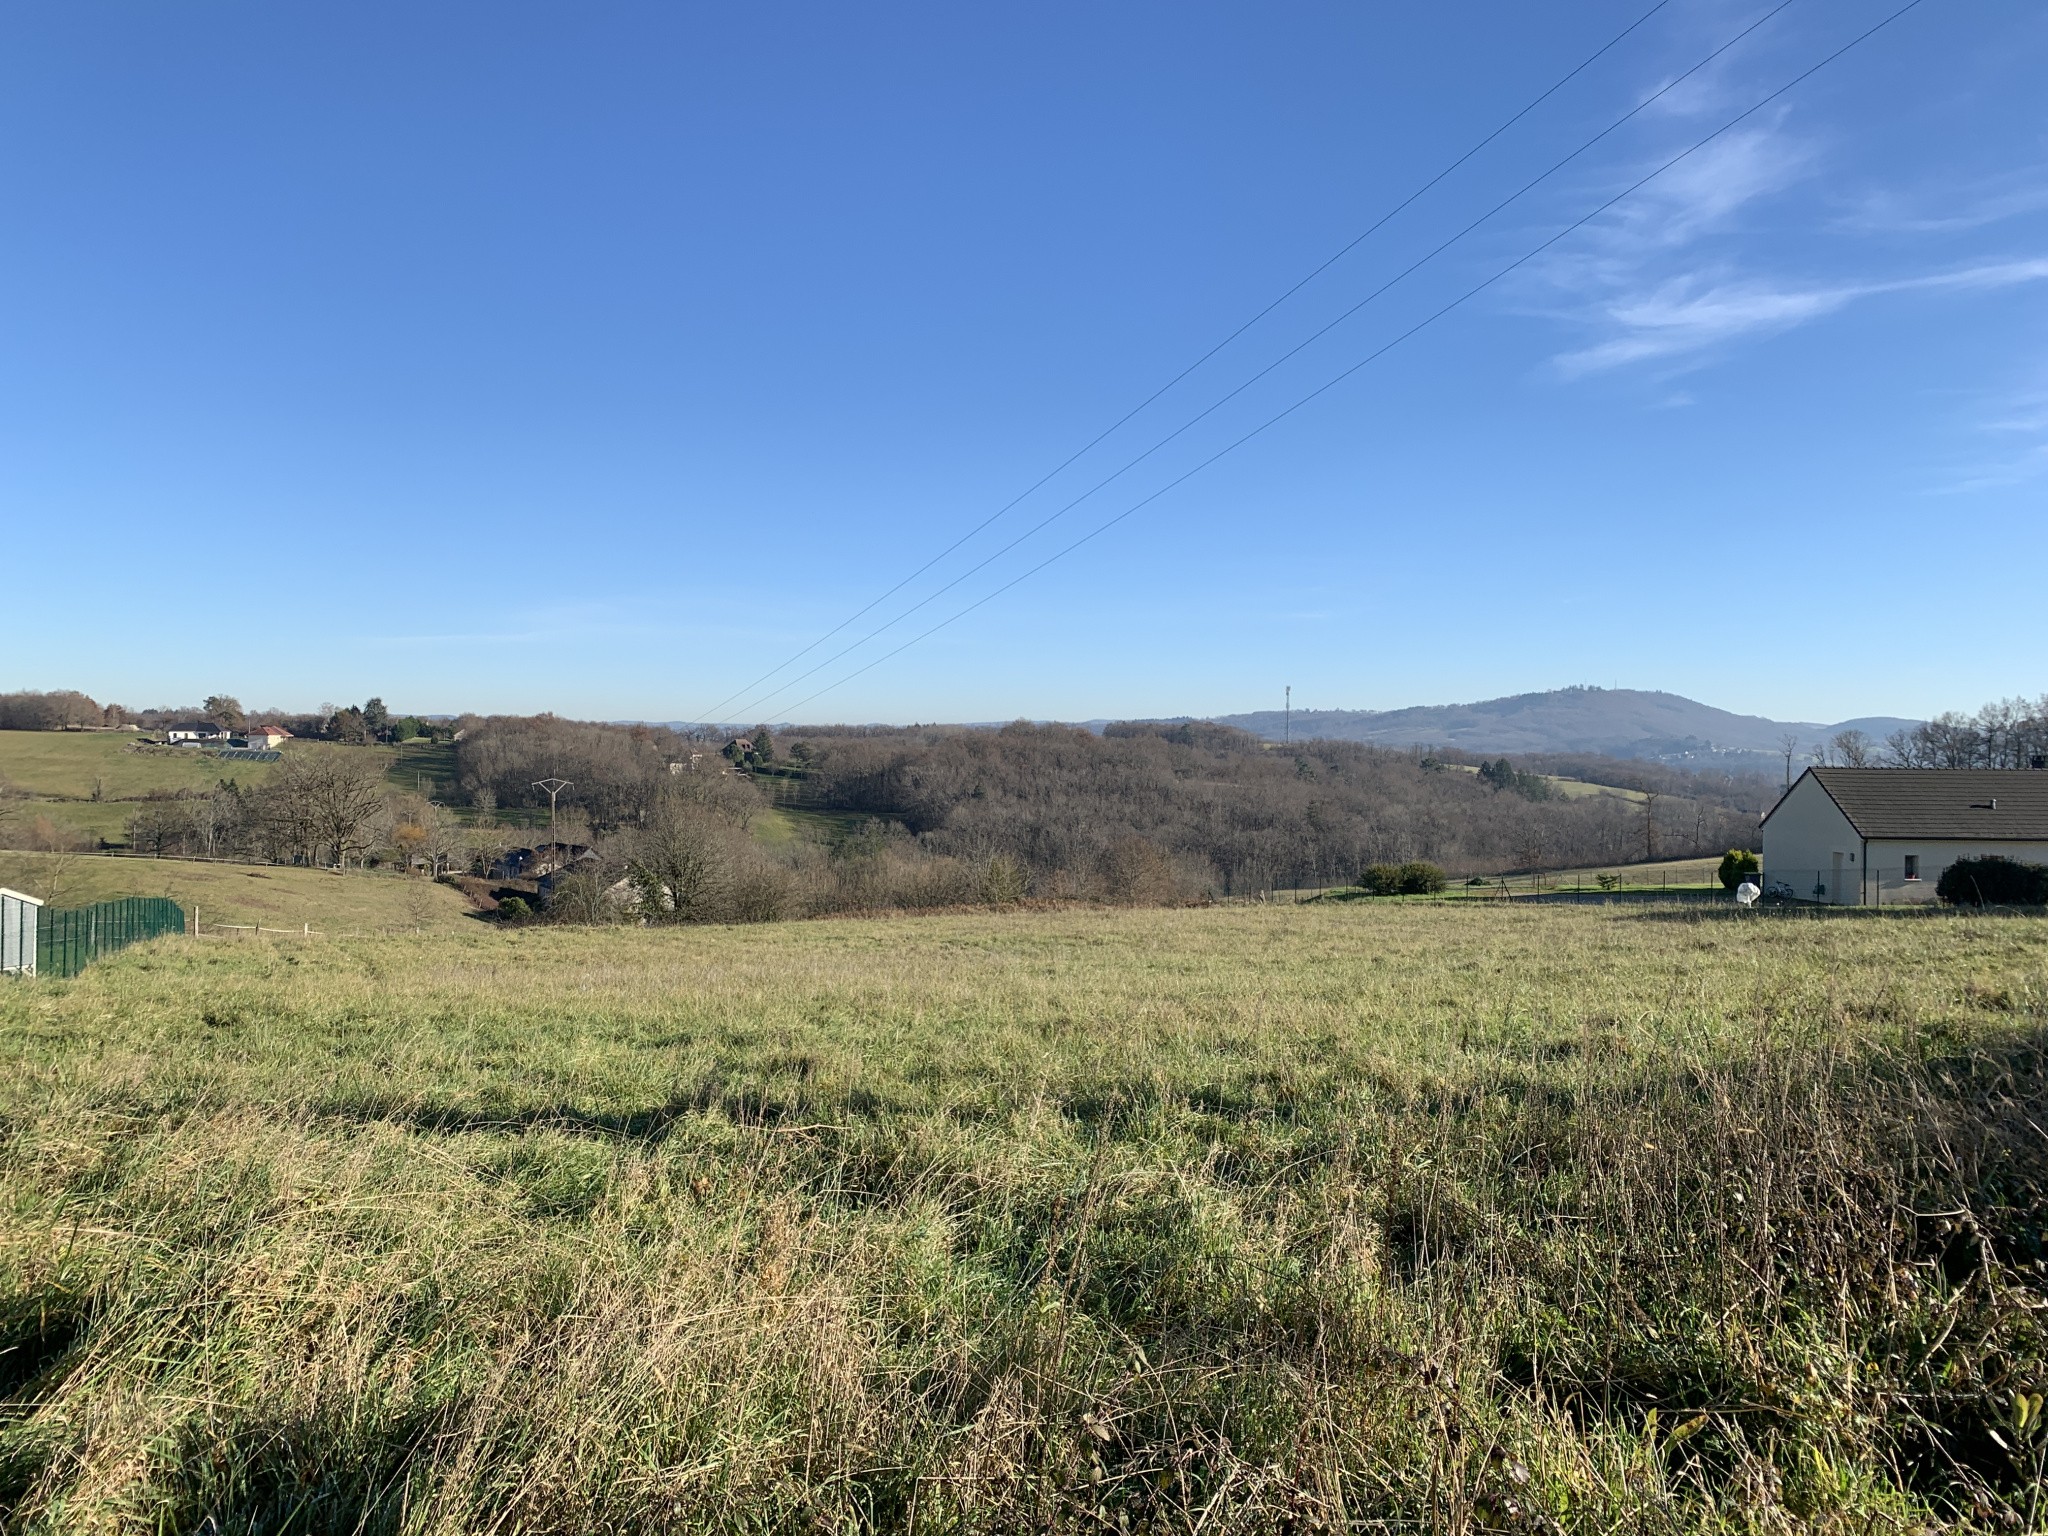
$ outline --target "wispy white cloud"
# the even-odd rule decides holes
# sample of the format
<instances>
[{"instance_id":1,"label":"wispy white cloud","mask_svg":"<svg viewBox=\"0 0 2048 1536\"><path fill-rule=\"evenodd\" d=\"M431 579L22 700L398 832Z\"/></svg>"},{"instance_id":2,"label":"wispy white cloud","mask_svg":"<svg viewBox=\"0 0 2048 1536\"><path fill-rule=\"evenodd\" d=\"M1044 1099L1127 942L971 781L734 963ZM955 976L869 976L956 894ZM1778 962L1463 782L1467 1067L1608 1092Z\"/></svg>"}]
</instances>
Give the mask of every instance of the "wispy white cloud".
<instances>
[{"instance_id":1,"label":"wispy white cloud","mask_svg":"<svg viewBox=\"0 0 2048 1536\"><path fill-rule=\"evenodd\" d=\"M1991 404L1988 416L1975 424L1977 431L1997 442L1996 451L1960 468L1949 481L1932 487L1934 494L1957 494L2013 486L2048 475L2048 388L2034 388L2011 394Z\"/></svg>"},{"instance_id":2,"label":"wispy white cloud","mask_svg":"<svg viewBox=\"0 0 2048 1536\"><path fill-rule=\"evenodd\" d=\"M1676 293L1707 286L1691 250L1712 236L1735 235L1747 209L1797 184L1809 174L1816 158L1812 149L1768 122L1730 134L1684 160L1584 230L1540 264L1532 276L1556 298L1546 308L1558 317L1611 326L1613 309L1670 302ZM1673 274L1673 266L1692 262L1695 270Z\"/></svg>"},{"instance_id":3,"label":"wispy white cloud","mask_svg":"<svg viewBox=\"0 0 2048 1536\"><path fill-rule=\"evenodd\" d=\"M1595 345L1562 355L1555 361L1571 377L1641 361L1694 353L1744 337L1777 333L1836 312L1857 301L1881 295L1929 290L1989 290L2048 280L2048 257L1985 264L1900 279L1796 287L1756 280L1730 279L1717 281L1697 272L1669 279L1646 291L1614 299L1602 307L1604 320L1617 334Z\"/></svg>"},{"instance_id":4,"label":"wispy white cloud","mask_svg":"<svg viewBox=\"0 0 2048 1536\"><path fill-rule=\"evenodd\" d=\"M2048 390L2021 395L2006 403L2000 414L1981 423L1981 430L1993 433L2010 433L2048 436Z\"/></svg>"},{"instance_id":5,"label":"wispy white cloud","mask_svg":"<svg viewBox=\"0 0 2048 1536\"><path fill-rule=\"evenodd\" d=\"M1757 270L1756 249L1782 243L1774 206L1815 178L1830 158L1818 137L1791 130L1789 103L1692 153L1572 239L1532 275L1554 295L1546 311L1591 331L1593 340L1561 352L1552 362L1566 379L1645 362L1702 362L1730 343L1783 333L1879 295L2007 288L2048 278L2048 260L1991 259L1892 276L1787 277ZM1852 212L1822 227L1859 236L1882 232L1917 238L1975 229L2048 207L2048 168L2011 172L1945 193L1866 196ZM1719 105L1733 81L1702 77L1670 110L1679 116ZM1852 259L1867 268L1871 253L1858 246Z\"/></svg>"},{"instance_id":6,"label":"wispy white cloud","mask_svg":"<svg viewBox=\"0 0 2048 1536\"><path fill-rule=\"evenodd\" d=\"M1883 190L1865 195L1835 222L1837 228L1850 233L1922 235L1967 232L2017 217L2048 211L2048 168L2033 167L1961 188L1909 194Z\"/></svg>"},{"instance_id":7,"label":"wispy white cloud","mask_svg":"<svg viewBox=\"0 0 2048 1536\"><path fill-rule=\"evenodd\" d=\"M2013 486L2037 479L2048 473L2048 441L2034 445L2019 453L1975 466L1952 481L1932 487L1932 493L1939 495L1954 495Z\"/></svg>"}]
</instances>

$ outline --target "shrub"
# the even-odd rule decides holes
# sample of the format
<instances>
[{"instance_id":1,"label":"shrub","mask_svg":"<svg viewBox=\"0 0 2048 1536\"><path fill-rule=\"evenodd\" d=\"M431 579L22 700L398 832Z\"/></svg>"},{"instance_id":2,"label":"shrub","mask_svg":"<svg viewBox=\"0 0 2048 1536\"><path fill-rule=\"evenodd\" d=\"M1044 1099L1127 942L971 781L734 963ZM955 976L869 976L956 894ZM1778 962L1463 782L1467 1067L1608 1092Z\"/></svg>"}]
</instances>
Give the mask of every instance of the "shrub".
<instances>
[{"instance_id":1,"label":"shrub","mask_svg":"<svg viewBox=\"0 0 2048 1536\"><path fill-rule=\"evenodd\" d=\"M1399 866L1400 889L1403 894L1437 894L1445 890L1448 879L1446 872L1440 867L1425 861L1410 861Z\"/></svg>"},{"instance_id":2,"label":"shrub","mask_svg":"<svg viewBox=\"0 0 2048 1536\"><path fill-rule=\"evenodd\" d=\"M1359 878L1359 885L1371 895L1392 895L1399 894L1401 867L1393 864L1378 863L1365 867Z\"/></svg>"},{"instance_id":3,"label":"shrub","mask_svg":"<svg viewBox=\"0 0 2048 1536\"><path fill-rule=\"evenodd\" d=\"M509 896L500 901L497 908L499 920L510 923L524 922L532 916L532 908L521 896Z\"/></svg>"},{"instance_id":4,"label":"shrub","mask_svg":"<svg viewBox=\"0 0 2048 1536\"><path fill-rule=\"evenodd\" d=\"M1760 874L1761 867L1759 857L1755 852L1739 849L1729 849L1722 858L1718 870L1718 877L1725 890L1733 891L1745 878L1754 879Z\"/></svg>"},{"instance_id":5,"label":"shrub","mask_svg":"<svg viewBox=\"0 0 2048 1536\"><path fill-rule=\"evenodd\" d=\"M998 854L990 858L982 870L980 880L980 894L983 901L994 906L1012 905L1022 900L1027 892L1027 881L1024 869L1015 859L1005 854Z\"/></svg>"},{"instance_id":6,"label":"shrub","mask_svg":"<svg viewBox=\"0 0 2048 1536\"><path fill-rule=\"evenodd\" d=\"M1944 903L1961 906L2008 905L2048 905L2048 865L2028 864L1996 855L1958 860L1941 873L1936 892Z\"/></svg>"},{"instance_id":7,"label":"shrub","mask_svg":"<svg viewBox=\"0 0 2048 1536\"><path fill-rule=\"evenodd\" d=\"M1372 895L1423 894L1438 894L1446 888L1448 881L1447 873L1436 865L1423 861L1410 861L1399 865L1375 864L1367 867L1360 876L1359 884Z\"/></svg>"},{"instance_id":8,"label":"shrub","mask_svg":"<svg viewBox=\"0 0 2048 1536\"><path fill-rule=\"evenodd\" d=\"M594 870L577 870L557 877L547 896L545 910L548 919L555 922L591 925L621 922L626 915L623 903L611 895L606 879Z\"/></svg>"}]
</instances>

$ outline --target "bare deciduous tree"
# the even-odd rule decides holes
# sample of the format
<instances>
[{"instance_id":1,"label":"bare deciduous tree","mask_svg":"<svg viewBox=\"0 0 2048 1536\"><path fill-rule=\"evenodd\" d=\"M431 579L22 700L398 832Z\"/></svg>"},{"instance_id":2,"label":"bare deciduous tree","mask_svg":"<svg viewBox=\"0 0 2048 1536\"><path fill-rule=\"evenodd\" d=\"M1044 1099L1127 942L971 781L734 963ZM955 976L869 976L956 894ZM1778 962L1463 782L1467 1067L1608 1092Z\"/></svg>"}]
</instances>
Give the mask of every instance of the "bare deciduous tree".
<instances>
[{"instance_id":1,"label":"bare deciduous tree","mask_svg":"<svg viewBox=\"0 0 2048 1536\"><path fill-rule=\"evenodd\" d=\"M641 913L648 921L672 923L706 920L717 904L724 870L716 848L718 825L697 806L680 797L665 796L660 800L637 835L628 875L638 895Z\"/></svg>"},{"instance_id":2,"label":"bare deciduous tree","mask_svg":"<svg viewBox=\"0 0 2048 1536\"><path fill-rule=\"evenodd\" d=\"M1873 765L1876 750L1875 745L1863 731L1851 728L1837 733L1830 741L1832 759L1837 766L1849 768L1865 768Z\"/></svg>"},{"instance_id":3,"label":"bare deciduous tree","mask_svg":"<svg viewBox=\"0 0 2048 1536\"><path fill-rule=\"evenodd\" d=\"M371 756L328 751L287 756L257 796L258 812L273 846L304 862L346 869L351 859L359 863L380 843L387 812L381 763Z\"/></svg>"}]
</instances>

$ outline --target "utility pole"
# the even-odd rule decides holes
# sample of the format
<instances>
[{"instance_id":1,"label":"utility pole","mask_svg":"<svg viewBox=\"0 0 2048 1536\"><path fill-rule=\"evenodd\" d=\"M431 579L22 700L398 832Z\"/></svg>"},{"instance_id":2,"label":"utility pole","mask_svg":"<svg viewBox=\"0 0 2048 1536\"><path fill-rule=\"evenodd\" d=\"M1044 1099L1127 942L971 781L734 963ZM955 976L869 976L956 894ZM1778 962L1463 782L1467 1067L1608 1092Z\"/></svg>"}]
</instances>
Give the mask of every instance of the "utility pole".
<instances>
[{"instance_id":1,"label":"utility pole","mask_svg":"<svg viewBox=\"0 0 2048 1536\"><path fill-rule=\"evenodd\" d=\"M534 782L529 786L546 792L550 801L550 817L549 828L552 835L556 824L556 800L562 790L572 786L572 781L553 777Z\"/></svg>"},{"instance_id":2,"label":"utility pole","mask_svg":"<svg viewBox=\"0 0 2048 1536\"><path fill-rule=\"evenodd\" d=\"M1291 685L1286 685L1285 692L1284 719L1284 744L1291 745Z\"/></svg>"}]
</instances>

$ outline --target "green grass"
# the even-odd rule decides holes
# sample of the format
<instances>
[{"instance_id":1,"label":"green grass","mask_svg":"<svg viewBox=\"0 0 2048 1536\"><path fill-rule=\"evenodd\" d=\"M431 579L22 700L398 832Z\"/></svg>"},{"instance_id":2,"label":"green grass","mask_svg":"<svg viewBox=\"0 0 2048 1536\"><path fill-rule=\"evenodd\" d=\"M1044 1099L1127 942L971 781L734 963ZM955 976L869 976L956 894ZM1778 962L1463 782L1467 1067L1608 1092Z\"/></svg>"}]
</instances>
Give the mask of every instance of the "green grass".
<instances>
[{"instance_id":1,"label":"green grass","mask_svg":"<svg viewBox=\"0 0 2048 1536\"><path fill-rule=\"evenodd\" d=\"M246 783L261 782L269 766L255 762L226 764L193 748L144 747L132 733L96 733L0 731L0 780L15 792L52 799L89 800L98 779L107 799L136 799L153 792L210 791L220 778L233 776Z\"/></svg>"},{"instance_id":2,"label":"green grass","mask_svg":"<svg viewBox=\"0 0 2048 1536\"><path fill-rule=\"evenodd\" d=\"M457 890L414 876L368 871L335 872L295 867L95 855L61 855L0 851L0 883L67 907L126 896L170 896L210 930L220 924L299 929L307 926L326 934L453 930L471 924L467 903Z\"/></svg>"},{"instance_id":3,"label":"green grass","mask_svg":"<svg viewBox=\"0 0 2048 1536\"><path fill-rule=\"evenodd\" d=\"M424 793L434 799L447 799L458 778L455 743L420 739L400 743L391 748L380 748L389 758L385 776L395 787L407 791Z\"/></svg>"},{"instance_id":4,"label":"green grass","mask_svg":"<svg viewBox=\"0 0 2048 1536\"><path fill-rule=\"evenodd\" d=\"M128 821L149 794L209 793L225 778L249 787L262 784L273 770L271 764L223 760L198 749L144 745L132 733L0 731L0 786L12 796L0 808L13 813L0 822L0 843L34 841L38 820L90 842L126 843ZM444 789L456 779L452 743L411 742L395 747L344 747L337 744L307 741L286 743L286 753L373 752L384 762L386 777L395 789Z\"/></svg>"},{"instance_id":5,"label":"green grass","mask_svg":"<svg viewBox=\"0 0 2048 1536\"><path fill-rule=\"evenodd\" d=\"M755 839L768 848L782 848L798 840L804 834L804 819L798 814L772 805L754 813L748 828Z\"/></svg>"},{"instance_id":6,"label":"green grass","mask_svg":"<svg viewBox=\"0 0 2048 1536\"><path fill-rule=\"evenodd\" d=\"M1038 913L685 930L483 930L310 944L167 941L130 951L72 981L0 987L0 1519L12 1531L456 1532L743 1531L1900 1531L2027 1520L2038 1441L2016 1436L2008 1394L2045 1385L2042 1241L2048 1210L2048 927L2030 918L1737 917L1476 904Z\"/></svg>"},{"instance_id":7,"label":"green grass","mask_svg":"<svg viewBox=\"0 0 2048 1536\"><path fill-rule=\"evenodd\" d=\"M1606 796L1639 802L1647 798L1643 791L1599 784L1565 777L1543 775L1555 793L1565 799L1578 799ZM1446 768L1475 775L1480 771L1477 764L1444 764Z\"/></svg>"}]
</instances>

